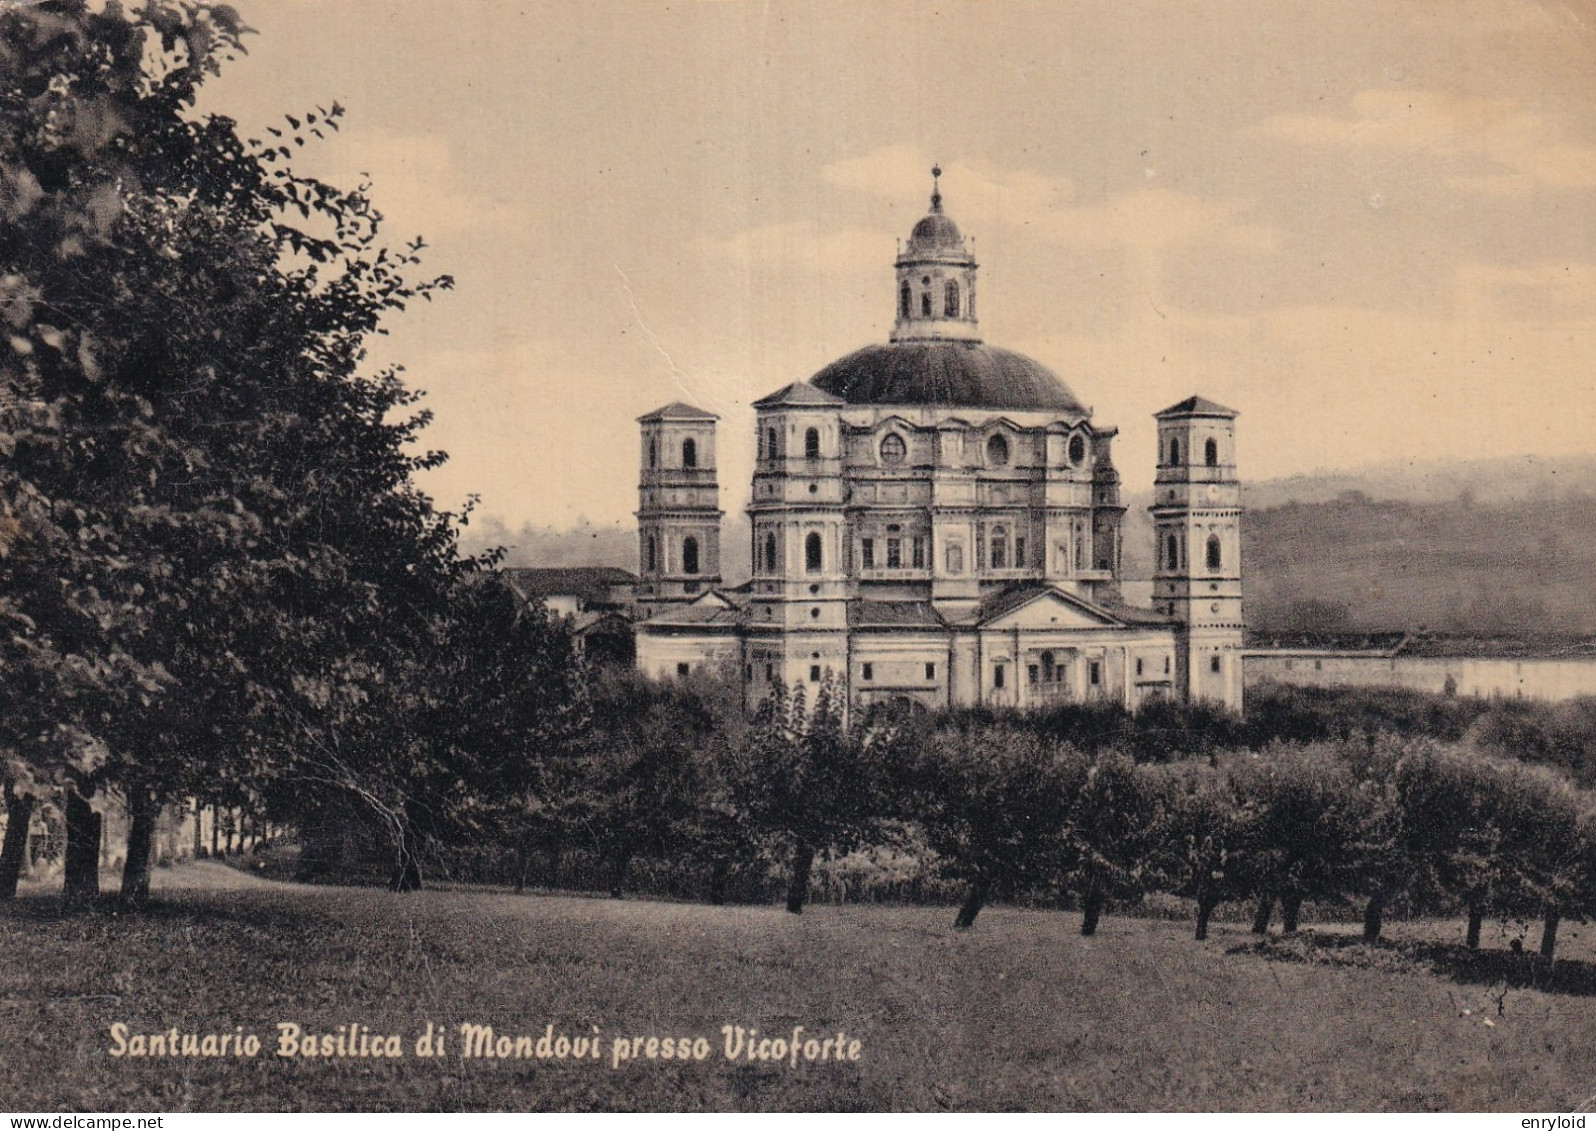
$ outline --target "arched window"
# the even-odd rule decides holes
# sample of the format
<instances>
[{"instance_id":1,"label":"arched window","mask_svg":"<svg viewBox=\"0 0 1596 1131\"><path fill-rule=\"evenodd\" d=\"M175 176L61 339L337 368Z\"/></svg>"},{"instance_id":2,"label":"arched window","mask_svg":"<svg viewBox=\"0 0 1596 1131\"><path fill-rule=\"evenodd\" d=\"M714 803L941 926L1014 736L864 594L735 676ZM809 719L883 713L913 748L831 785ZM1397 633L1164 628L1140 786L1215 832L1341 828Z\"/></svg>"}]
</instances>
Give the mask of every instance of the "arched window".
<instances>
[{"instance_id":1,"label":"arched window","mask_svg":"<svg viewBox=\"0 0 1596 1131\"><path fill-rule=\"evenodd\" d=\"M775 534L771 532L767 532L764 545L764 563L765 571L772 574L777 571L777 544Z\"/></svg>"},{"instance_id":2,"label":"arched window","mask_svg":"<svg viewBox=\"0 0 1596 1131\"><path fill-rule=\"evenodd\" d=\"M814 428L808 428L805 434L805 455L807 459L818 459L820 455L820 436L818 430Z\"/></svg>"},{"instance_id":3,"label":"arched window","mask_svg":"<svg viewBox=\"0 0 1596 1131\"><path fill-rule=\"evenodd\" d=\"M696 444L695 439L687 438L682 441L682 466L689 469L697 467Z\"/></svg>"},{"instance_id":4,"label":"arched window","mask_svg":"<svg viewBox=\"0 0 1596 1131\"><path fill-rule=\"evenodd\" d=\"M928 290L922 292L921 297L921 316L929 319L932 315L932 299L931 292Z\"/></svg>"},{"instance_id":5,"label":"arched window","mask_svg":"<svg viewBox=\"0 0 1596 1131\"><path fill-rule=\"evenodd\" d=\"M1180 463L1180 447L1179 440L1172 438L1170 442L1169 455L1169 464L1174 467Z\"/></svg>"},{"instance_id":6,"label":"arched window","mask_svg":"<svg viewBox=\"0 0 1596 1131\"><path fill-rule=\"evenodd\" d=\"M901 285L899 295L899 318L906 320L910 318L912 306L912 294L910 285L906 282Z\"/></svg>"},{"instance_id":7,"label":"arched window","mask_svg":"<svg viewBox=\"0 0 1596 1131\"><path fill-rule=\"evenodd\" d=\"M1209 571L1217 571L1221 568L1222 558L1221 541L1217 535L1212 535L1207 539L1206 550L1206 564Z\"/></svg>"},{"instance_id":8,"label":"arched window","mask_svg":"<svg viewBox=\"0 0 1596 1131\"><path fill-rule=\"evenodd\" d=\"M807 572L816 573L822 571L822 541L819 533L811 533L806 536L805 543L805 567Z\"/></svg>"},{"instance_id":9,"label":"arched window","mask_svg":"<svg viewBox=\"0 0 1596 1131\"><path fill-rule=\"evenodd\" d=\"M1001 434L995 434L989 438L986 448L987 461L990 466L1005 466L1010 460L1010 448L1007 439Z\"/></svg>"},{"instance_id":10,"label":"arched window","mask_svg":"<svg viewBox=\"0 0 1596 1131\"><path fill-rule=\"evenodd\" d=\"M778 434L776 428L769 428L767 431L766 442L766 458L774 460L779 457L778 442Z\"/></svg>"},{"instance_id":11,"label":"arched window","mask_svg":"<svg viewBox=\"0 0 1596 1131\"><path fill-rule=\"evenodd\" d=\"M898 465L905 461L907 454L906 444L902 437L896 433L888 433L881 442L879 450L882 463L890 465Z\"/></svg>"},{"instance_id":12,"label":"arched window","mask_svg":"<svg viewBox=\"0 0 1596 1131\"><path fill-rule=\"evenodd\" d=\"M944 316L948 318L958 318L960 311L960 295L959 286L956 281L950 280L945 284L944 293Z\"/></svg>"},{"instance_id":13,"label":"arched window","mask_svg":"<svg viewBox=\"0 0 1596 1131\"><path fill-rule=\"evenodd\" d=\"M1007 569L1008 557L1008 545L1007 532L1004 526L999 525L992 528L990 547L990 566L994 569Z\"/></svg>"},{"instance_id":14,"label":"arched window","mask_svg":"<svg viewBox=\"0 0 1596 1131\"><path fill-rule=\"evenodd\" d=\"M699 545L697 539L691 535L683 539L682 550L682 558L683 572L687 574L698 574L700 570L699 553Z\"/></svg>"},{"instance_id":15,"label":"arched window","mask_svg":"<svg viewBox=\"0 0 1596 1131\"><path fill-rule=\"evenodd\" d=\"M1068 458L1071 464L1078 466L1085 460L1085 440L1079 433L1071 437L1068 444Z\"/></svg>"},{"instance_id":16,"label":"arched window","mask_svg":"<svg viewBox=\"0 0 1596 1131\"><path fill-rule=\"evenodd\" d=\"M656 467L658 454L657 447L657 442L654 438L650 438L648 445L648 464L650 468Z\"/></svg>"},{"instance_id":17,"label":"arched window","mask_svg":"<svg viewBox=\"0 0 1596 1131\"><path fill-rule=\"evenodd\" d=\"M1215 439L1210 438L1205 441L1205 466L1214 467L1218 466L1219 461L1218 456L1218 446Z\"/></svg>"},{"instance_id":18,"label":"arched window","mask_svg":"<svg viewBox=\"0 0 1596 1131\"><path fill-rule=\"evenodd\" d=\"M657 557L657 548L655 538L650 535L645 537L644 555L645 561L645 572L652 572L656 569Z\"/></svg>"},{"instance_id":19,"label":"arched window","mask_svg":"<svg viewBox=\"0 0 1596 1131\"><path fill-rule=\"evenodd\" d=\"M1167 568L1173 570L1179 568L1178 541L1176 535L1172 533L1167 536L1166 549Z\"/></svg>"}]
</instances>

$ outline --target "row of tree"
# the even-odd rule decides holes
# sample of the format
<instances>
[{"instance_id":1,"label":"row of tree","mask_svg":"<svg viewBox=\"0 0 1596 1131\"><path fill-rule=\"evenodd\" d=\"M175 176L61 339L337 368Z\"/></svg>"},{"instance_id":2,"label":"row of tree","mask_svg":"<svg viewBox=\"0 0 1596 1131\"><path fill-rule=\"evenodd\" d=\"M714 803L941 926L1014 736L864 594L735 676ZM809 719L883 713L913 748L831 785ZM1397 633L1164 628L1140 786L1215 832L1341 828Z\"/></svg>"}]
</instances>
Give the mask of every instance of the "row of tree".
<instances>
[{"instance_id":1,"label":"row of tree","mask_svg":"<svg viewBox=\"0 0 1596 1131\"><path fill-rule=\"evenodd\" d=\"M568 640L497 587L472 584L485 563L458 554L460 516L438 511L413 480L444 457L418 447L427 416L395 370L372 365L366 350L389 316L450 286L450 279L417 277L421 241L394 250L379 239L380 216L364 186L348 192L293 172L292 157L339 127L342 107L314 107L248 139L227 119L195 112L197 89L243 49L248 30L232 6L200 0L47 0L0 7L0 774L7 804L7 841L0 853L0 897L13 894L27 831L39 798L65 798L67 896L82 899L98 891L102 798L116 797L131 817L121 894L136 903L148 894L151 833L161 804L189 796L302 824L334 795L356 799L394 842L399 886L415 883L414 846L444 818L470 824L470 812L437 799L478 796L490 762L494 788L539 763L503 752L554 748L581 717Z\"/></svg>"}]
</instances>

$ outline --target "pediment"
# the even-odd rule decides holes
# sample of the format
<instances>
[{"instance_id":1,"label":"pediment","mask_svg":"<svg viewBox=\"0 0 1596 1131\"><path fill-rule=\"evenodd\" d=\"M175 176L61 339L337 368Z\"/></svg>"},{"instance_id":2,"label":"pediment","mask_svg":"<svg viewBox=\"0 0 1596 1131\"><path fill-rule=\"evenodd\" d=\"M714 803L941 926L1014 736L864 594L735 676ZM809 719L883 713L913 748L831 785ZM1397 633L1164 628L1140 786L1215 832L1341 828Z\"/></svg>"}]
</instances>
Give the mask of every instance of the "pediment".
<instances>
[{"instance_id":1,"label":"pediment","mask_svg":"<svg viewBox=\"0 0 1596 1131\"><path fill-rule=\"evenodd\" d=\"M1017 597L995 609L982 618L980 625L984 630L1089 630L1126 627L1125 622L1090 602L1054 588L1045 588Z\"/></svg>"}]
</instances>

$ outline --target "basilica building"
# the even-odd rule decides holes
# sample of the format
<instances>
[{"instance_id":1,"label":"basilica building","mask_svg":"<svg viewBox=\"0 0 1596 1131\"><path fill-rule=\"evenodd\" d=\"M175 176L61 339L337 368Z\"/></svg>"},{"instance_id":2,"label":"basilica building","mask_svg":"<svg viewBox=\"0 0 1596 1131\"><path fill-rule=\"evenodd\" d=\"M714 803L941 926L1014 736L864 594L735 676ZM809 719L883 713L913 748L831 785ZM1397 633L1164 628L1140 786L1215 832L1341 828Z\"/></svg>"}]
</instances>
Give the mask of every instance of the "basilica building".
<instances>
[{"instance_id":1,"label":"basilica building","mask_svg":"<svg viewBox=\"0 0 1596 1131\"><path fill-rule=\"evenodd\" d=\"M714 665L740 672L750 702L778 687L841 679L855 704L1026 707L1099 700L1135 709L1158 696L1242 708L1242 607L1235 411L1195 396L1155 414L1159 447L1151 510L1157 539L1152 608L1127 606L1120 591L1123 505L1111 448L1117 429L1093 422L1090 409L1049 369L1025 356L982 342L977 319L977 264L936 191L895 262L894 326L887 344L865 347L753 403L757 456L750 506L753 578L731 589L722 585L715 415L677 402L640 418L639 576L634 592L637 664L651 675L667 677Z\"/></svg>"}]
</instances>

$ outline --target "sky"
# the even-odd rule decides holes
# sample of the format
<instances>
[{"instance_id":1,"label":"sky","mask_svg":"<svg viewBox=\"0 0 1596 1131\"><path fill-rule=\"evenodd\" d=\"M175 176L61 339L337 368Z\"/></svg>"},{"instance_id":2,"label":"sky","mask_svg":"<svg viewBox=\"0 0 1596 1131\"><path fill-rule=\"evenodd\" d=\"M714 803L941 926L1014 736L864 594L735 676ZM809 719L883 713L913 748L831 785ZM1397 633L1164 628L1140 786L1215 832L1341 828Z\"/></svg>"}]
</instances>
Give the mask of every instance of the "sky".
<instances>
[{"instance_id":1,"label":"sky","mask_svg":"<svg viewBox=\"0 0 1596 1131\"><path fill-rule=\"evenodd\" d=\"M1596 3L1589 0L1006 2L527 3L508 0L239 0L250 53L210 82L200 109L232 116L249 137L289 114L338 101L348 110L340 134L295 156L298 168L345 186L369 179L394 243L425 236L427 269L455 277L455 290L400 314L372 348L373 364L400 363L434 415L425 443L452 457L422 483L445 510L480 495L479 513L518 525L629 524L637 503L636 416L676 399L719 413L722 507L742 510L752 469L753 401L890 332L896 246L927 208L932 163L941 164L943 200L979 259L983 339L1041 360L1119 436L1115 457L1128 490L1151 485L1154 412L1195 392L1238 409L1238 464L1243 478L1273 478L1385 461L1596 455Z\"/></svg>"}]
</instances>

